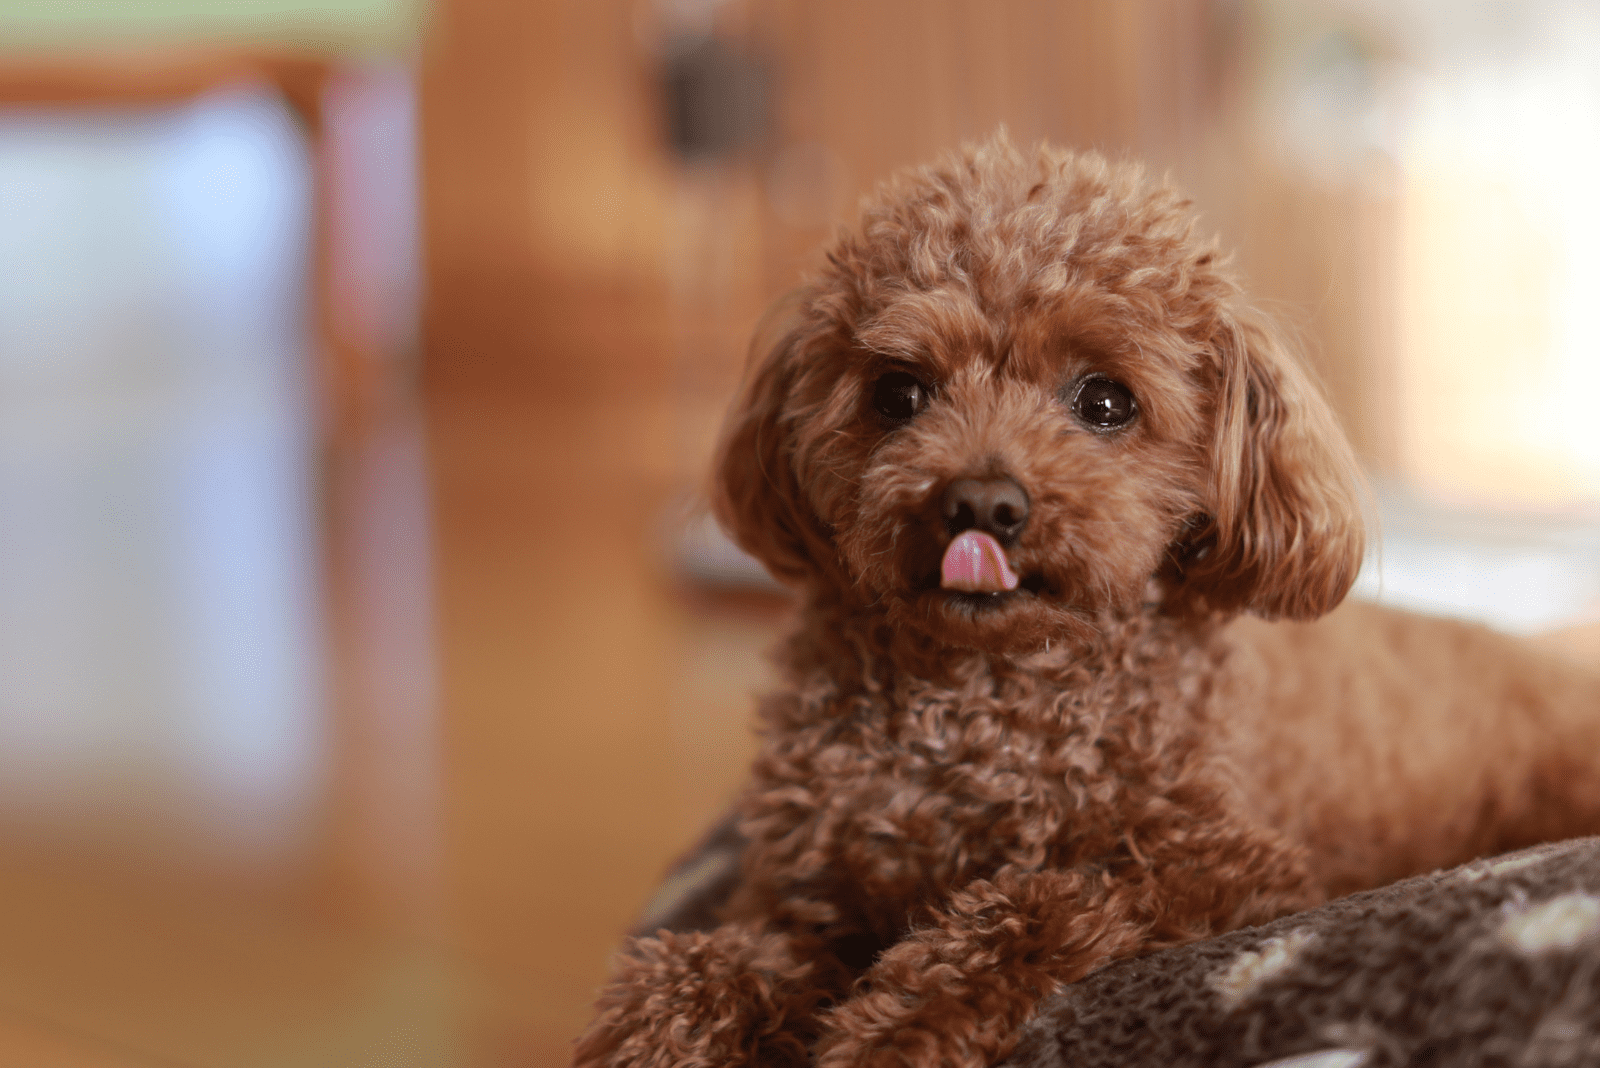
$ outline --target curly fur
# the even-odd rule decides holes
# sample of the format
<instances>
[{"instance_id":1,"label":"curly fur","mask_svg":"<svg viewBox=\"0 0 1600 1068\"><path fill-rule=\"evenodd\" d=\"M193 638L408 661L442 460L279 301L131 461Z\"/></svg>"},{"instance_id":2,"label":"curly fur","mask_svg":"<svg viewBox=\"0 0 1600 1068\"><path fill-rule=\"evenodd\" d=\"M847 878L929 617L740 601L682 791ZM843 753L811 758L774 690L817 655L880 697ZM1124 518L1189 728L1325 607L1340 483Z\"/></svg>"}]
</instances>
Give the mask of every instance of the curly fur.
<instances>
[{"instance_id":1,"label":"curly fur","mask_svg":"<svg viewBox=\"0 0 1600 1068\"><path fill-rule=\"evenodd\" d=\"M719 516L739 542L806 598L802 624L780 656L789 687L764 701L765 743L738 811L745 847L739 881L715 930L634 939L576 1052L583 1068L732 1068L743 1065L978 1066L999 1061L1038 999L1109 961L1303 909L1331 895L1526 841L1600 828L1600 792L1586 763L1600 743L1600 682L1481 629L1351 605L1330 615L1352 584L1364 549L1357 467L1326 403L1270 325L1251 308L1179 193L1092 154L1019 152L1002 138L884 184L815 279L777 309L756 341L750 377L727 422L719 462ZM1004 476L1025 488L1031 514L1008 556L1024 585L1012 594L975 597L940 589L939 559L950 538L938 501L954 480ZM1128 385L1139 415L1114 433L1091 430L1070 411L1070 387L1092 371ZM890 426L872 410L873 382L894 369L912 370L934 394L914 420Z\"/></svg>"}]
</instances>

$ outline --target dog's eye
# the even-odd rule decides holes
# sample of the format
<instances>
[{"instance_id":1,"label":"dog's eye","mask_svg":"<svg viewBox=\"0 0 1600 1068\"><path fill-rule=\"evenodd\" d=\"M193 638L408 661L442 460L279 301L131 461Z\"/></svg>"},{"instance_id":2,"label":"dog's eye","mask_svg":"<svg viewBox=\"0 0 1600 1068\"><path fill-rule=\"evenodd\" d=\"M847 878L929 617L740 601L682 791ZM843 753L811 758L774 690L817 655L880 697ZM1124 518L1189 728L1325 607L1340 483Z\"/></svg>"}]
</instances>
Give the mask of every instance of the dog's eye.
<instances>
[{"instance_id":1,"label":"dog's eye","mask_svg":"<svg viewBox=\"0 0 1600 1068\"><path fill-rule=\"evenodd\" d=\"M1073 402L1073 409L1080 419L1095 429L1114 429L1126 425L1137 412L1137 404L1131 392L1121 383L1105 378L1091 378L1082 383Z\"/></svg>"},{"instance_id":2,"label":"dog's eye","mask_svg":"<svg viewBox=\"0 0 1600 1068\"><path fill-rule=\"evenodd\" d=\"M897 422L903 422L912 419L926 407L929 397L928 388L912 374L902 371L892 371L881 376L875 384L873 394L873 407L884 418Z\"/></svg>"}]
</instances>

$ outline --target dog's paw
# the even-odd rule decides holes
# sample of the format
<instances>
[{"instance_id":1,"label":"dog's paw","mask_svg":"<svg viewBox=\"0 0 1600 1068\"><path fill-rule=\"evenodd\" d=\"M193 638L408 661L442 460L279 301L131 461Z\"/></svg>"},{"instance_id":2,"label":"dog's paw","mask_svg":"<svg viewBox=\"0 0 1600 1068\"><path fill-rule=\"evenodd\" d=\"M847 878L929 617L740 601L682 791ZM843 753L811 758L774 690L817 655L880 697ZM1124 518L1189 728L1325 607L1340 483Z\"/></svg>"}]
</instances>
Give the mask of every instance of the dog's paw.
<instances>
[{"instance_id":1,"label":"dog's paw","mask_svg":"<svg viewBox=\"0 0 1600 1068\"><path fill-rule=\"evenodd\" d=\"M800 1068L807 1063L809 1042L814 1036L818 993L809 985L809 967L795 963L780 937L731 926L708 932L674 934L663 931L658 937L636 939L627 946L614 977L600 996L598 1016L577 1042L573 1068Z\"/></svg>"},{"instance_id":2,"label":"dog's paw","mask_svg":"<svg viewBox=\"0 0 1600 1068\"><path fill-rule=\"evenodd\" d=\"M908 991L877 990L854 997L827 1016L828 1031L818 1049L816 1068L985 1068L1000 1052L1010 1035L993 1033L992 1021L984 1022L970 1006L948 1003L945 999L925 1000Z\"/></svg>"}]
</instances>

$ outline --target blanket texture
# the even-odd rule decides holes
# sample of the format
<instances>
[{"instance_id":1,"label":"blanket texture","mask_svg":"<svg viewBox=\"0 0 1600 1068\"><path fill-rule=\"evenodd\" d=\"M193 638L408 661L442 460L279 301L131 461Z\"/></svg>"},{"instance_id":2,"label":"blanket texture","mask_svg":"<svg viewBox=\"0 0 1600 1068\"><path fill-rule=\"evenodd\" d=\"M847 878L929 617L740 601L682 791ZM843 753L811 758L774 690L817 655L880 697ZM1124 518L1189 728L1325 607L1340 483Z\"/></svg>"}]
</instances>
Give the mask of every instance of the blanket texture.
<instances>
[{"instance_id":1,"label":"blanket texture","mask_svg":"<svg viewBox=\"0 0 1600 1068\"><path fill-rule=\"evenodd\" d=\"M1590 838L1541 847L1360 893L1272 923L1109 966L1058 993L1024 1027L1009 1068L1161 1065L1165 1068L1255 1066L1295 1057L1295 1067L1467 1065L1600 1066L1600 839Z\"/></svg>"}]
</instances>

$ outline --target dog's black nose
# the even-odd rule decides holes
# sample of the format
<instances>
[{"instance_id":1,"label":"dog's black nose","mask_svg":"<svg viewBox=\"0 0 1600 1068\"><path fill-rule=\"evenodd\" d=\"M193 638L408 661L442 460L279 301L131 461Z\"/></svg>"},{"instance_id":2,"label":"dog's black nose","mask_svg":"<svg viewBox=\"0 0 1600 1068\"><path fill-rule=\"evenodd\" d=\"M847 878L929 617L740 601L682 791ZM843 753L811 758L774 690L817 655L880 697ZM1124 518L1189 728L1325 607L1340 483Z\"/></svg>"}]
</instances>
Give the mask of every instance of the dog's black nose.
<instances>
[{"instance_id":1,"label":"dog's black nose","mask_svg":"<svg viewBox=\"0 0 1600 1068\"><path fill-rule=\"evenodd\" d=\"M1021 534L1029 515L1028 495L1018 483L1007 477L986 479L962 479L951 483L943 494L942 511L948 531L952 535L974 528L988 532L1004 543L1012 542Z\"/></svg>"}]
</instances>

